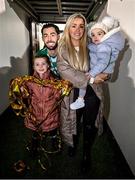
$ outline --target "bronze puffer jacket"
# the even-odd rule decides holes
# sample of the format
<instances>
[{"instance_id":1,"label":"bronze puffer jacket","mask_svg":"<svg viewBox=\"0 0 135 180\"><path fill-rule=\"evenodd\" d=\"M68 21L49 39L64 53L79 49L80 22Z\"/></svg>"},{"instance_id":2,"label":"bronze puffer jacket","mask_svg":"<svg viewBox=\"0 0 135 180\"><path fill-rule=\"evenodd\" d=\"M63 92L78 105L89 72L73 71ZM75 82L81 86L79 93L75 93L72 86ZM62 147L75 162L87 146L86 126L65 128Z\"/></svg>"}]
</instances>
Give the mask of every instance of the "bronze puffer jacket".
<instances>
[{"instance_id":1,"label":"bronze puffer jacket","mask_svg":"<svg viewBox=\"0 0 135 180\"><path fill-rule=\"evenodd\" d=\"M39 127L42 132L48 132L60 126L60 117L59 119L60 111L59 106L58 106L52 111L53 108L60 99L61 95L61 91L53 87L52 85L42 86L36 83L32 82L26 82L25 85L28 90L30 95L29 98L30 99L29 106L29 110L24 122L26 127L31 129L33 130L37 130L37 125L39 125L41 123L40 127ZM50 72L44 74L44 78L42 79L54 79L50 74ZM38 77L38 73L34 73L34 77Z\"/></svg>"}]
</instances>

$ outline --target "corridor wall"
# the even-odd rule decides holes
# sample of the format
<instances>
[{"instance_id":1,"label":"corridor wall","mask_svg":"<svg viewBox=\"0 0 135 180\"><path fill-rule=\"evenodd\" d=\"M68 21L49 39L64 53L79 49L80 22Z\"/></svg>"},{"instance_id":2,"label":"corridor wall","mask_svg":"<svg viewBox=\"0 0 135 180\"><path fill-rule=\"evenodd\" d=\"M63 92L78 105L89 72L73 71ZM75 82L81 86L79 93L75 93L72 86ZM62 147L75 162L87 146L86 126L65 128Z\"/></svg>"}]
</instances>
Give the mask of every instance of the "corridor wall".
<instances>
[{"instance_id":1,"label":"corridor wall","mask_svg":"<svg viewBox=\"0 0 135 180\"><path fill-rule=\"evenodd\" d=\"M135 23L134 19L135 15L135 0L108 0L107 6L102 13L101 18L105 15L110 15L118 18L121 24L121 28L124 34L127 41L125 47L124 52L121 56L119 63L117 63L117 71L115 74L114 81L111 83L109 83L108 92L109 92L108 97L108 103L106 107L109 107L106 118L115 138L116 138L121 150L127 161L132 171L135 176L135 154L134 156L135 150L135 69L135 32Z\"/></svg>"},{"instance_id":2,"label":"corridor wall","mask_svg":"<svg viewBox=\"0 0 135 180\"><path fill-rule=\"evenodd\" d=\"M23 10L16 6L13 8L17 9L16 13L10 6L7 0L5 0L5 11L0 14L0 115L9 105L8 92L9 84L10 80L15 77L19 75L23 75L28 73L28 64L29 64L28 60L29 42L29 32L27 29L27 17Z\"/></svg>"}]
</instances>

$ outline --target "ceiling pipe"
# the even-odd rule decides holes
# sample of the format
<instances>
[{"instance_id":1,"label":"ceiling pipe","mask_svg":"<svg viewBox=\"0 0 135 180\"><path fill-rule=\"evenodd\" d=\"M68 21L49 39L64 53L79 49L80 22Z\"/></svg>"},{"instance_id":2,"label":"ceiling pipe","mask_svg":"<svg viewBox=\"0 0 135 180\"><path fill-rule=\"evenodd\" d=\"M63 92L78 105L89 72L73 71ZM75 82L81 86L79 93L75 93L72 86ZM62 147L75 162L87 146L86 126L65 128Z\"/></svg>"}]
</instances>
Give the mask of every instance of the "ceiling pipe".
<instances>
[{"instance_id":1,"label":"ceiling pipe","mask_svg":"<svg viewBox=\"0 0 135 180\"><path fill-rule=\"evenodd\" d=\"M13 0L11 1L17 4L25 11L37 21L39 20L38 16L34 11L32 7L31 8L29 4L28 6L28 2L27 4L25 0L22 1L20 0Z\"/></svg>"},{"instance_id":2,"label":"ceiling pipe","mask_svg":"<svg viewBox=\"0 0 135 180\"><path fill-rule=\"evenodd\" d=\"M61 17L63 13L62 14L62 9L61 0L57 0L56 3L57 1L58 12Z\"/></svg>"},{"instance_id":3,"label":"ceiling pipe","mask_svg":"<svg viewBox=\"0 0 135 180\"><path fill-rule=\"evenodd\" d=\"M95 3L92 9L89 14L88 14L86 18L88 20L86 21L91 21L91 19L94 20L96 19L93 19L94 15L96 15L97 11L98 10L102 7L100 6L104 6L104 4L109 0L103 0L101 1L95 1ZM97 17L99 16L94 16Z\"/></svg>"}]
</instances>

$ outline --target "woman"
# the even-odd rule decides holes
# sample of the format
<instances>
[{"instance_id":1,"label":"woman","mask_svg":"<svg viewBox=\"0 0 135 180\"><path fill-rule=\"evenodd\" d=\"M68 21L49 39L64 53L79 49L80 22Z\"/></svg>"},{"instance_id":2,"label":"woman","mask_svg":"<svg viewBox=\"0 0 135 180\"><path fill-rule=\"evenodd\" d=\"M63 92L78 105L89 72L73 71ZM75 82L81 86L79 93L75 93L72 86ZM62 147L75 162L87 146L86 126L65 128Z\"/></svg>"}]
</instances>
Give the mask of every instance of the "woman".
<instances>
[{"instance_id":1,"label":"woman","mask_svg":"<svg viewBox=\"0 0 135 180\"><path fill-rule=\"evenodd\" d=\"M61 132L63 136L63 140L71 147L72 151L74 147L74 138L77 133L77 127L76 123L83 115L83 159L82 163L84 170L87 168L90 161L90 149L93 143L94 137L95 137L97 128L95 126L96 121L99 110L100 103L100 99L96 94L100 95L101 98L101 93L97 93L95 89L98 86L95 84L92 86L89 85L89 80L85 73L89 70L87 46L87 29L86 31L87 23L85 17L79 13L75 13L69 17L66 23L64 31L62 36L59 42L58 49L58 60L57 64L59 73L62 78L68 80L73 84L74 88L71 92L69 96L64 98L64 100L61 106ZM77 96L77 92L76 88L83 88L87 87L85 98L85 107L76 111L70 110L70 105L73 101L76 96ZM104 79L108 76L101 74L101 76L96 77L94 82L99 83L103 82L102 75Z\"/></svg>"}]
</instances>

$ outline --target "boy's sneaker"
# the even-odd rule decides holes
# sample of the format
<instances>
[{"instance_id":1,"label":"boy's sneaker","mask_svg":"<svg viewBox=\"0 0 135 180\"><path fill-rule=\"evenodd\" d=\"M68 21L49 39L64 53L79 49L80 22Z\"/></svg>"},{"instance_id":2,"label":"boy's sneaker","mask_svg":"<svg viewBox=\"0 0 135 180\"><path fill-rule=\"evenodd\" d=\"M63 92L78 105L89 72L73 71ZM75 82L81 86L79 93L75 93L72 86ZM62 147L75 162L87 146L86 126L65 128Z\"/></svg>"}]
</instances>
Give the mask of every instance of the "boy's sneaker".
<instances>
[{"instance_id":1,"label":"boy's sneaker","mask_svg":"<svg viewBox=\"0 0 135 180\"><path fill-rule=\"evenodd\" d=\"M70 104L70 108L73 110L79 109L84 107L85 106L84 101L84 99L82 98L78 98L74 103Z\"/></svg>"}]
</instances>

